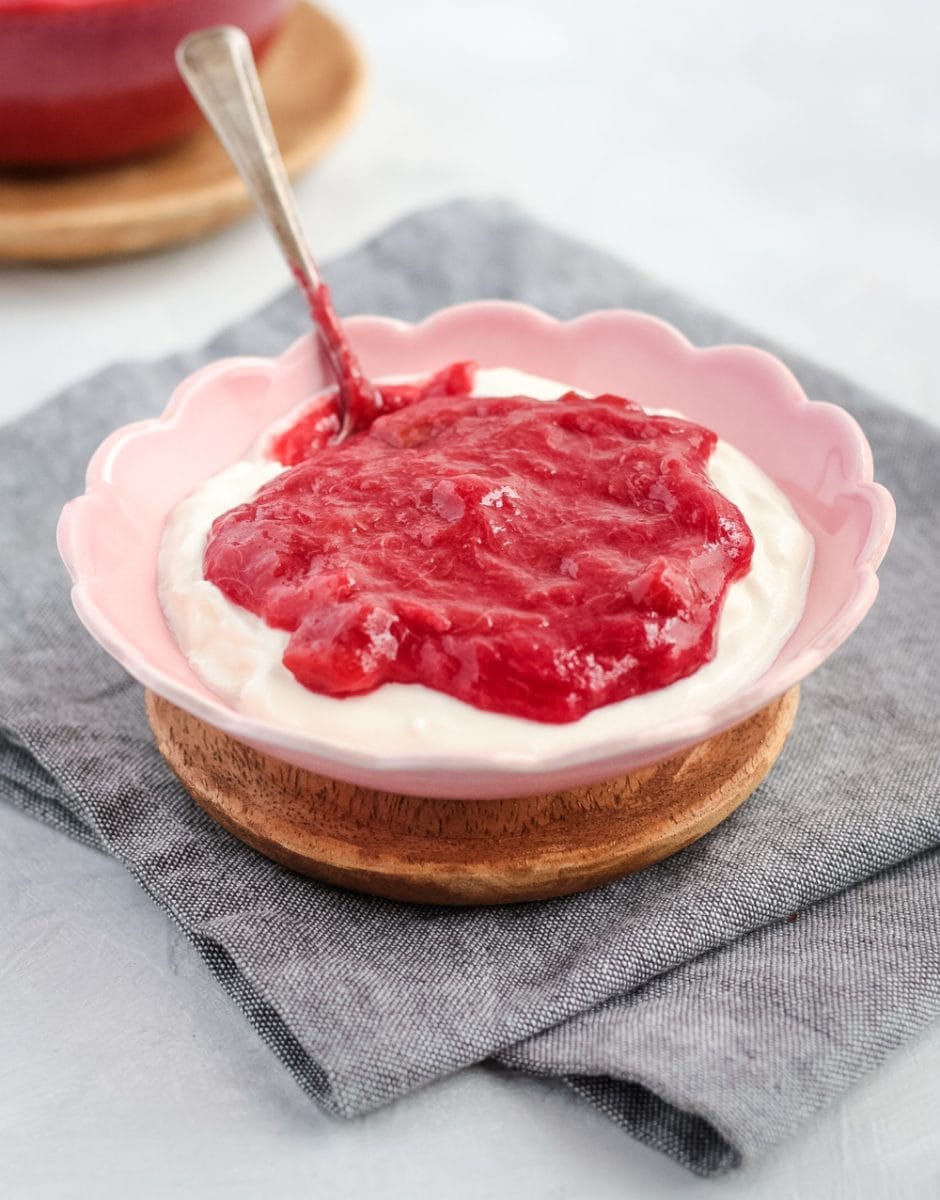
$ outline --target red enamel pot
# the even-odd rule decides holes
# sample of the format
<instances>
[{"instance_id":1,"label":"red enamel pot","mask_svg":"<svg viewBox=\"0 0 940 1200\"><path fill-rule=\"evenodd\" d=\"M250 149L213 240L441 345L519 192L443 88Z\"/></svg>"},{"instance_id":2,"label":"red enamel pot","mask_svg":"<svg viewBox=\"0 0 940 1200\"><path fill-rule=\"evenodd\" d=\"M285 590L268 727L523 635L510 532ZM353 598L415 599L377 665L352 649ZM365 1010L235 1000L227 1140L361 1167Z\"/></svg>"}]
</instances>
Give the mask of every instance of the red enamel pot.
<instances>
[{"instance_id":1,"label":"red enamel pot","mask_svg":"<svg viewBox=\"0 0 940 1200\"><path fill-rule=\"evenodd\" d=\"M91 164L150 149L196 128L202 119L177 72L173 52L179 40L194 29L221 24L235 24L246 30L257 56L264 53L293 0L0 0L0 164L20 166L50 166Z\"/></svg>"}]
</instances>

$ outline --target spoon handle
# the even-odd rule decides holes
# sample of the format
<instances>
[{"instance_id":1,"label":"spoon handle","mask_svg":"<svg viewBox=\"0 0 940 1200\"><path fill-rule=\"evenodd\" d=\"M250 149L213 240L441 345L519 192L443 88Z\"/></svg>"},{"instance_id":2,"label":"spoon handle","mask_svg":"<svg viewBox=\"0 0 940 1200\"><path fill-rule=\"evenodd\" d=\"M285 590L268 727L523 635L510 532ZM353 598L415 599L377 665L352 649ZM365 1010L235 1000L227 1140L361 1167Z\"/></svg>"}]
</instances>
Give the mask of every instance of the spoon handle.
<instances>
[{"instance_id":1,"label":"spoon handle","mask_svg":"<svg viewBox=\"0 0 940 1200\"><path fill-rule=\"evenodd\" d=\"M295 277L309 297L320 282L319 273L302 231L288 179L258 79L249 40L242 30L229 25L197 31L181 41L176 50L177 66L193 96L218 137L279 244Z\"/></svg>"}]
</instances>

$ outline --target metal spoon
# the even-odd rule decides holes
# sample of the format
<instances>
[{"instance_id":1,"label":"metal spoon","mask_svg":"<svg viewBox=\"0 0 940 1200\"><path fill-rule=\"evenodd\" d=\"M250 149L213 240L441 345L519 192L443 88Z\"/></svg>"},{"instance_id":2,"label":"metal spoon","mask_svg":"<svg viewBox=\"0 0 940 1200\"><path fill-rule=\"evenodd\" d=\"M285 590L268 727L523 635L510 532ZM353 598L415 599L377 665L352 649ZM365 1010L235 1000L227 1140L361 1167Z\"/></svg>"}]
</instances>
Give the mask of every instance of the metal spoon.
<instances>
[{"instance_id":1,"label":"metal spoon","mask_svg":"<svg viewBox=\"0 0 940 1200\"><path fill-rule=\"evenodd\" d=\"M320 274L301 227L289 180L278 146L256 71L249 40L242 30L229 25L200 30L184 38L176 48L176 64L190 91L234 164L255 204L276 239L292 273L310 305L321 282ZM349 353L336 329L319 322L310 311L337 380L340 429L337 441L349 433L351 398L346 385Z\"/></svg>"}]
</instances>

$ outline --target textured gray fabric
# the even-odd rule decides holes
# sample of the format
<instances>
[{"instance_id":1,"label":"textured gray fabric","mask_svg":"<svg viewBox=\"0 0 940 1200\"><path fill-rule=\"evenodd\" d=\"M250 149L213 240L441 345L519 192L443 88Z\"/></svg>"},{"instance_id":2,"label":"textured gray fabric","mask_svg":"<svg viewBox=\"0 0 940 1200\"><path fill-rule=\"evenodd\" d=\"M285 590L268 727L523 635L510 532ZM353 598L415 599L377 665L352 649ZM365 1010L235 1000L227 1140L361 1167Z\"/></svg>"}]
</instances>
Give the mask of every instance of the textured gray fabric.
<instances>
[{"instance_id":1,"label":"textured gray fabric","mask_svg":"<svg viewBox=\"0 0 940 1200\"><path fill-rule=\"evenodd\" d=\"M86 635L72 615L52 533L60 505L82 488L84 464L100 438L121 422L157 413L182 375L222 353L277 353L306 325L302 303L291 293L198 351L156 363L113 366L0 433L4 528L0 534L0 789L17 805L120 858L187 933L233 998L314 1099L342 1116L366 1111L465 1064L493 1058L509 1067L560 1077L631 1132L703 1174L735 1166L791 1131L940 1011L940 644L936 600L940 593L939 434L818 367L783 353L812 396L843 404L860 420L872 443L879 476L896 496L900 518L875 610L852 640L806 683L796 729L770 779L722 827L669 861L592 893L545 903L477 910L410 907L349 894L296 876L247 849L211 822L186 796L157 755L144 718L140 689ZM340 312L373 311L412 320L446 303L480 297L520 298L564 317L602 306L634 306L665 316L699 343L761 340L597 252L533 224L506 205L457 203L411 217L328 270Z\"/></svg>"}]
</instances>

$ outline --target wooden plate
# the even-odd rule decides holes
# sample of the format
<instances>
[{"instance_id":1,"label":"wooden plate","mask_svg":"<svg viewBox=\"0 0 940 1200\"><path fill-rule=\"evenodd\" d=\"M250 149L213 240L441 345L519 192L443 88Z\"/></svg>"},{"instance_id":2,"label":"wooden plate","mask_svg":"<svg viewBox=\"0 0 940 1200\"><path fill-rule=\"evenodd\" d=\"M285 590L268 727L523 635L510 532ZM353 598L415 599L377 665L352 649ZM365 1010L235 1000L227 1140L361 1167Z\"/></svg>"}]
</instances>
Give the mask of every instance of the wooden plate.
<instances>
[{"instance_id":1,"label":"wooden plate","mask_svg":"<svg viewBox=\"0 0 940 1200\"><path fill-rule=\"evenodd\" d=\"M99 168L50 174L0 174L0 257L15 260L72 260L142 251L193 238L231 223L252 207L246 192L208 126L163 151ZM288 171L295 176L318 158L343 130L357 110L363 93L363 65L355 44L335 21L307 3L299 3L289 16L266 56L261 71L262 83Z\"/></svg>"},{"instance_id":2,"label":"wooden plate","mask_svg":"<svg viewBox=\"0 0 940 1200\"><path fill-rule=\"evenodd\" d=\"M410 797L371 790L310 773L254 751L148 691L147 712L161 753L195 800L228 831L281 864L329 883L393 899L442 904L491 904L548 898L591 888L661 860L701 837L739 806L767 774L781 750L795 718L799 691L796 687L741 724L670 759L617 780L557 793L500 800L448 800Z\"/></svg>"}]
</instances>

